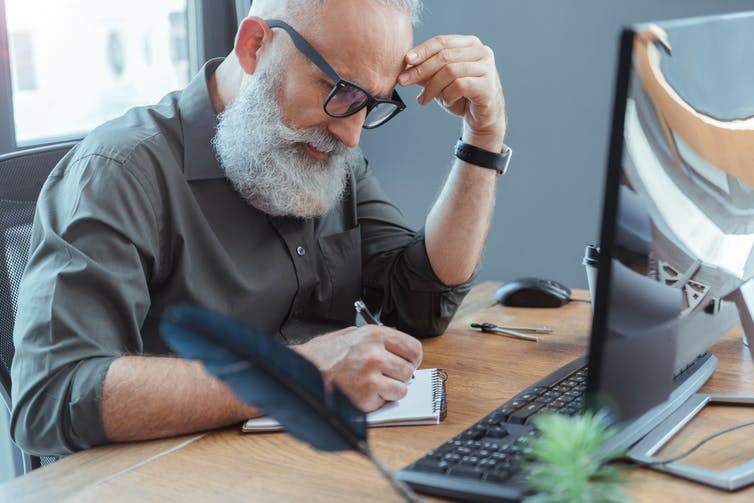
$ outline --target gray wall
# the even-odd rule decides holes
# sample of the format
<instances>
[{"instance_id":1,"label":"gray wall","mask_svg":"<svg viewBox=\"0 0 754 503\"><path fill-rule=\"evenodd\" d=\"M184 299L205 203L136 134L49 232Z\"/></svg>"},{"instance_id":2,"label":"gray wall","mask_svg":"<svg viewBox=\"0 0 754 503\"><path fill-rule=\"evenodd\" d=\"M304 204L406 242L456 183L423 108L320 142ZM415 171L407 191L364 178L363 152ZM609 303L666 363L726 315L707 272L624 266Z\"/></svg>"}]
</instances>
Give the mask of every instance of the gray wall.
<instances>
[{"instance_id":1,"label":"gray wall","mask_svg":"<svg viewBox=\"0 0 754 503\"><path fill-rule=\"evenodd\" d=\"M426 0L423 22L414 35L416 44L439 33L475 34L495 50L506 96L509 121L508 143L515 151L508 175L499 178L496 210L479 280L504 280L526 275L550 277L574 287L587 288L581 260L584 245L598 241L618 35L622 24L744 10L754 10L754 0L469 0L462 2L447 0ZM422 108L414 103L420 88L412 87L401 92L410 109L383 128L363 133L362 147L389 194L402 208L412 226L420 227L448 171L453 146L460 132L460 122L433 105Z\"/></svg>"}]
</instances>

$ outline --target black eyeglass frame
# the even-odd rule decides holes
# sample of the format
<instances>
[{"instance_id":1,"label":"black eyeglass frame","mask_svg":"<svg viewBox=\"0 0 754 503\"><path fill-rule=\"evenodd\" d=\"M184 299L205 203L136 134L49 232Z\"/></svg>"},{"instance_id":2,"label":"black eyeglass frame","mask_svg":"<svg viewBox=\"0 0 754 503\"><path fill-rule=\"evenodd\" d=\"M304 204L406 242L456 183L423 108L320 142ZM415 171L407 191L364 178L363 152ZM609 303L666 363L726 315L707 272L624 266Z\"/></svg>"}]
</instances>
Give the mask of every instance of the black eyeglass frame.
<instances>
[{"instance_id":1,"label":"black eyeglass frame","mask_svg":"<svg viewBox=\"0 0 754 503\"><path fill-rule=\"evenodd\" d=\"M334 82L333 88L325 99L323 105L323 110L328 116L336 118L345 118L357 113L366 107L368 116L372 109L381 104L393 105L396 109L380 121L371 125L367 125L366 120L362 128L367 129L373 129L385 124L407 107L395 89L390 99L376 98L360 86L341 77L311 45L293 28L285 22L277 19L264 20L270 28L280 28L287 32L297 49L313 63ZM326 108L329 103L341 89L347 87L354 88L365 95L366 99L361 105L343 114L333 114Z\"/></svg>"}]
</instances>

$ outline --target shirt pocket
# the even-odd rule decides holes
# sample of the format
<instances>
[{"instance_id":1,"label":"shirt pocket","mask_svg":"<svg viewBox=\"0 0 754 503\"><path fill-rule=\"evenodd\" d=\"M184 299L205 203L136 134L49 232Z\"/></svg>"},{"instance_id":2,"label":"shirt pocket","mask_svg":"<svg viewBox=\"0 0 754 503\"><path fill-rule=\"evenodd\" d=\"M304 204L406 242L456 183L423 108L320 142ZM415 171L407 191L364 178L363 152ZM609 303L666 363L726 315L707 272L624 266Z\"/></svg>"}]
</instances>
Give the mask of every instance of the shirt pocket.
<instances>
[{"instance_id":1,"label":"shirt pocket","mask_svg":"<svg viewBox=\"0 0 754 503\"><path fill-rule=\"evenodd\" d=\"M360 298L362 289L361 264L361 230L359 225L348 230L319 238L319 245L326 271L329 278L331 289L328 317L345 322L349 325L353 325L355 318L354 302Z\"/></svg>"}]
</instances>

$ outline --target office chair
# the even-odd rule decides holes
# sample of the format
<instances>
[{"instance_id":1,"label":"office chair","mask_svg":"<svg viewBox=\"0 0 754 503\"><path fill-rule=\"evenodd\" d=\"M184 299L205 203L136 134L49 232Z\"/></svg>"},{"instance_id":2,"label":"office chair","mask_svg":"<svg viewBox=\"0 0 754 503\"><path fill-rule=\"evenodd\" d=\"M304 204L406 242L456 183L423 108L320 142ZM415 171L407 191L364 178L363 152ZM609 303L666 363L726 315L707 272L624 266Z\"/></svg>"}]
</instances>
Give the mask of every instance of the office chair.
<instances>
[{"instance_id":1,"label":"office chair","mask_svg":"<svg viewBox=\"0 0 754 503\"><path fill-rule=\"evenodd\" d=\"M70 142L0 155L0 250L4 259L0 270L0 395L9 412L11 405L10 397L11 389L10 368L14 353L13 331L20 280L27 261L34 213L37 199L42 186L54 166L77 142ZM58 460L53 457L36 457L22 452L13 445L16 465L16 476L38 467Z\"/></svg>"}]
</instances>

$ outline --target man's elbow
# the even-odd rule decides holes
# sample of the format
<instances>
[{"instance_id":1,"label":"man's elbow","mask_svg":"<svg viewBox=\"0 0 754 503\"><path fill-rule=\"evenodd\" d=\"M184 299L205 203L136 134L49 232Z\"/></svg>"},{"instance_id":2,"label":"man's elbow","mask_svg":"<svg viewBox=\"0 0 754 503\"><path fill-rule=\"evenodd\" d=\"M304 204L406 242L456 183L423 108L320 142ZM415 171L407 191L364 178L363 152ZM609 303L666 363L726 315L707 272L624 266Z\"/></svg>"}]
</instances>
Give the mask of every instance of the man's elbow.
<instances>
[{"instance_id":1,"label":"man's elbow","mask_svg":"<svg viewBox=\"0 0 754 503\"><path fill-rule=\"evenodd\" d=\"M13 373L13 406L10 429L12 438L17 445L27 453L40 456L62 456L107 442L101 416L101 390L104 376L115 357L108 356L77 361L70 365L61 366L50 372L29 371L20 365L23 361L14 360Z\"/></svg>"},{"instance_id":2,"label":"man's elbow","mask_svg":"<svg viewBox=\"0 0 754 503\"><path fill-rule=\"evenodd\" d=\"M408 333L419 339L425 339L439 336L443 334L447 328L452 318L433 318L431 317L424 320L412 320L412 322L408 324L399 324L395 327L406 333Z\"/></svg>"},{"instance_id":3,"label":"man's elbow","mask_svg":"<svg viewBox=\"0 0 754 503\"><path fill-rule=\"evenodd\" d=\"M439 320L434 320L424 328L420 335L420 338L427 338L436 337L443 334L446 330L451 320L449 319L441 319Z\"/></svg>"},{"instance_id":4,"label":"man's elbow","mask_svg":"<svg viewBox=\"0 0 754 503\"><path fill-rule=\"evenodd\" d=\"M69 454L74 451L67 444L62 434L63 428L63 418L59 415L50 415L41 413L42 407L35 404L33 400L22 400L14 404L11 413L10 434L13 441L23 452L36 456L60 456Z\"/></svg>"},{"instance_id":5,"label":"man's elbow","mask_svg":"<svg viewBox=\"0 0 754 503\"><path fill-rule=\"evenodd\" d=\"M35 442L35 435L30 434L30 430L26 425L21 422L16 420L14 425L10 427L10 435L13 442L25 453L34 455L38 455L48 454L44 450L43 446L39 445Z\"/></svg>"}]
</instances>

